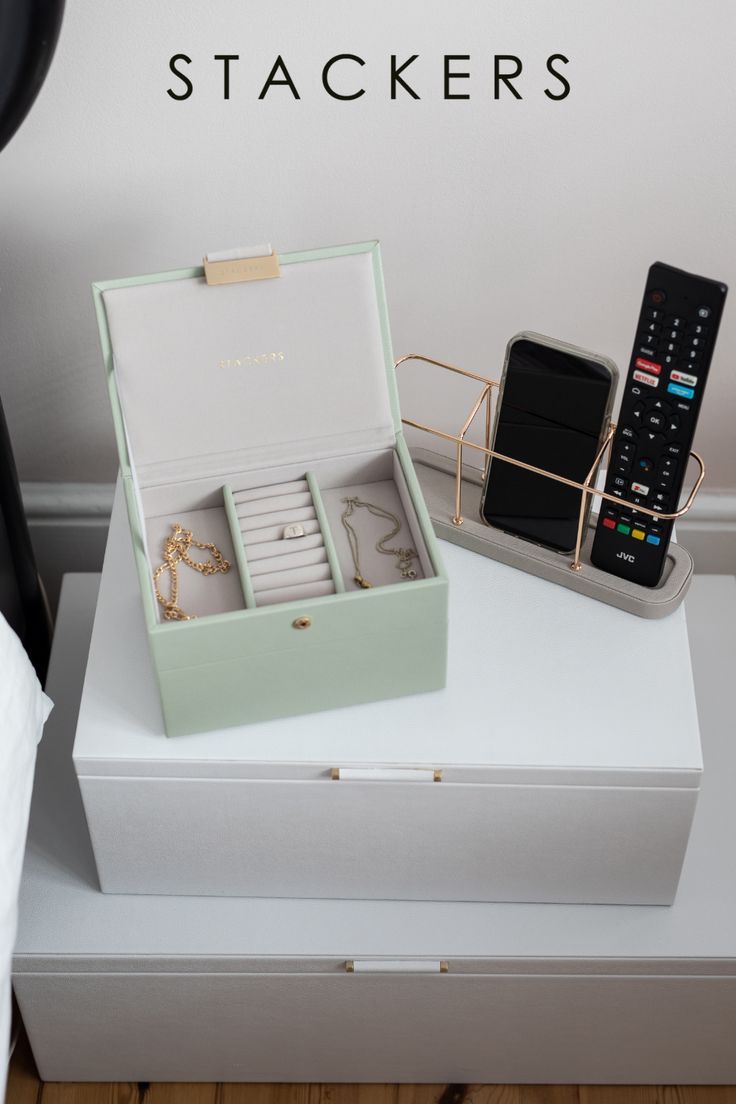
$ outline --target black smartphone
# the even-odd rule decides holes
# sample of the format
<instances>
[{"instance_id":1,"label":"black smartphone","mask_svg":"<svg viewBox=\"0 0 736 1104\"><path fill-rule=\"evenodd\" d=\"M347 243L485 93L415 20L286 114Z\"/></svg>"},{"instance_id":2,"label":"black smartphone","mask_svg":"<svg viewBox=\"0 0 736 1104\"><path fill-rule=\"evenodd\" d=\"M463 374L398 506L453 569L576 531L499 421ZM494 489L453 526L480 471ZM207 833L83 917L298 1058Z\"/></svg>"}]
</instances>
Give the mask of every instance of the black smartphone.
<instances>
[{"instance_id":1,"label":"black smartphone","mask_svg":"<svg viewBox=\"0 0 736 1104\"><path fill-rule=\"evenodd\" d=\"M541 335L524 332L513 337L507 347L491 445L494 451L581 483L591 470L608 429L618 371L611 359ZM490 525L560 552L571 552L576 544L581 495L576 489L498 459L490 459L481 502L481 518Z\"/></svg>"}]
</instances>

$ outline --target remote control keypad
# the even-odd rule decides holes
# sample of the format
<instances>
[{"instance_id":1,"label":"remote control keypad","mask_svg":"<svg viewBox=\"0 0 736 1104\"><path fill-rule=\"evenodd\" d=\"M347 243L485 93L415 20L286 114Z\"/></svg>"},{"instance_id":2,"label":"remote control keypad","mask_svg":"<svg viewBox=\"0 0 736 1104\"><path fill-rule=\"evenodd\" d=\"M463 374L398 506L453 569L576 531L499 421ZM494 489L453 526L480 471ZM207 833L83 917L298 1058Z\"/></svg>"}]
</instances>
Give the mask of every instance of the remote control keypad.
<instances>
[{"instance_id":1,"label":"remote control keypad","mask_svg":"<svg viewBox=\"0 0 736 1104\"><path fill-rule=\"evenodd\" d=\"M628 504L619 508L612 502L603 500L592 555L593 562L609 571L651 586L658 582L673 523L634 509L641 505L657 514L676 513L691 443L726 292L725 286L658 264L651 268L640 314L629 371L624 386L618 427L613 444L606 492ZM649 547L649 552L638 555L633 541Z\"/></svg>"}]
</instances>

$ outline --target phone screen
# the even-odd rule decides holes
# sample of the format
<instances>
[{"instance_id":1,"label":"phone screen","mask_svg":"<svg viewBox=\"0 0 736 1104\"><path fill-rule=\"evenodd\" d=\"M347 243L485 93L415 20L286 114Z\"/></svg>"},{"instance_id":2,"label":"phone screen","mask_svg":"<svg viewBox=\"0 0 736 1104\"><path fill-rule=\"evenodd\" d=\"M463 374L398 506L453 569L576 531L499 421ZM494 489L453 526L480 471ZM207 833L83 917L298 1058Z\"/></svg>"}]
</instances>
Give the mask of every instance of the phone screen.
<instances>
[{"instance_id":1,"label":"phone screen","mask_svg":"<svg viewBox=\"0 0 736 1104\"><path fill-rule=\"evenodd\" d=\"M493 450L579 482L587 477L598 450L613 380L605 364L522 337L510 346L497 419ZM575 547L581 498L580 492L500 460L490 460L482 509L485 520L496 527L563 552Z\"/></svg>"}]
</instances>

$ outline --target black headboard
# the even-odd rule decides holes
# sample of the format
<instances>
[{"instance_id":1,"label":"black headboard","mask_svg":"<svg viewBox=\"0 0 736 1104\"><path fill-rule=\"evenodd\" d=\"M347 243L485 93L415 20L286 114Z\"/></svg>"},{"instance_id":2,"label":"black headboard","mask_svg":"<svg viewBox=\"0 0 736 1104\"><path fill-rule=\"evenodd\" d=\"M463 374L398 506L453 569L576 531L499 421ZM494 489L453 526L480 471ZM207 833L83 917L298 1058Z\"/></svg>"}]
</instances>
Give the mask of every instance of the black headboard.
<instances>
[{"instance_id":1,"label":"black headboard","mask_svg":"<svg viewBox=\"0 0 736 1104\"><path fill-rule=\"evenodd\" d=\"M38 574L25 515L23 510L19 484L8 429L0 401L0 610L19 637L25 648L42 684L45 679L49 656L52 628L44 593Z\"/></svg>"}]
</instances>

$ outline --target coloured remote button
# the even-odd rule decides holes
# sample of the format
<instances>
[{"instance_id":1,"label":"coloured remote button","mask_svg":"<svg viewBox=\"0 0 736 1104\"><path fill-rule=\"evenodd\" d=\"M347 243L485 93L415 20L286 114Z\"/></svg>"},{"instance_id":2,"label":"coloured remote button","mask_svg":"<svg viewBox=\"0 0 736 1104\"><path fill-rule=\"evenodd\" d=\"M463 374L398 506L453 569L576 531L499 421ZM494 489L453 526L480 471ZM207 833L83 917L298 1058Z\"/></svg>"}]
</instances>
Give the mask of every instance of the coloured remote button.
<instances>
[{"instance_id":1,"label":"coloured remote button","mask_svg":"<svg viewBox=\"0 0 736 1104\"><path fill-rule=\"evenodd\" d=\"M617 531L625 535L630 535L630 526L620 523L616 527Z\"/></svg>"},{"instance_id":2,"label":"coloured remote button","mask_svg":"<svg viewBox=\"0 0 736 1104\"><path fill-rule=\"evenodd\" d=\"M676 383L688 386L693 388L697 385L698 377L678 370L673 370L670 374L670 380Z\"/></svg>"},{"instance_id":3,"label":"coloured remote button","mask_svg":"<svg viewBox=\"0 0 736 1104\"><path fill-rule=\"evenodd\" d=\"M636 528L631 531L631 535L634 539L643 541L645 537L645 532L642 530Z\"/></svg>"},{"instance_id":4,"label":"coloured remote button","mask_svg":"<svg viewBox=\"0 0 736 1104\"><path fill-rule=\"evenodd\" d=\"M652 545L657 546L660 544L661 538L650 533L646 538L646 542Z\"/></svg>"},{"instance_id":5,"label":"coloured remote button","mask_svg":"<svg viewBox=\"0 0 736 1104\"><path fill-rule=\"evenodd\" d=\"M652 373L656 375L660 375L662 370L661 364L644 358L645 357L638 357L635 362L636 367L646 372Z\"/></svg>"},{"instance_id":6,"label":"coloured remote button","mask_svg":"<svg viewBox=\"0 0 736 1104\"><path fill-rule=\"evenodd\" d=\"M608 517L604 517L602 523L604 527L611 529L616 529L616 521L612 518Z\"/></svg>"},{"instance_id":7,"label":"coloured remote button","mask_svg":"<svg viewBox=\"0 0 736 1104\"><path fill-rule=\"evenodd\" d=\"M636 369L633 373L633 378L636 382L644 384L648 386L656 388L659 383L659 379L655 376Z\"/></svg>"},{"instance_id":8,"label":"coloured remote button","mask_svg":"<svg viewBox=\"0 0 736 1104\"><path fill-rule=\"evenodd\" d=\"M667 392L686 399L691 399L694 397L695 393L694 389L689 387L685 387L678 384L670 382L667 388Z\"/></svg>"}]
</instances>

